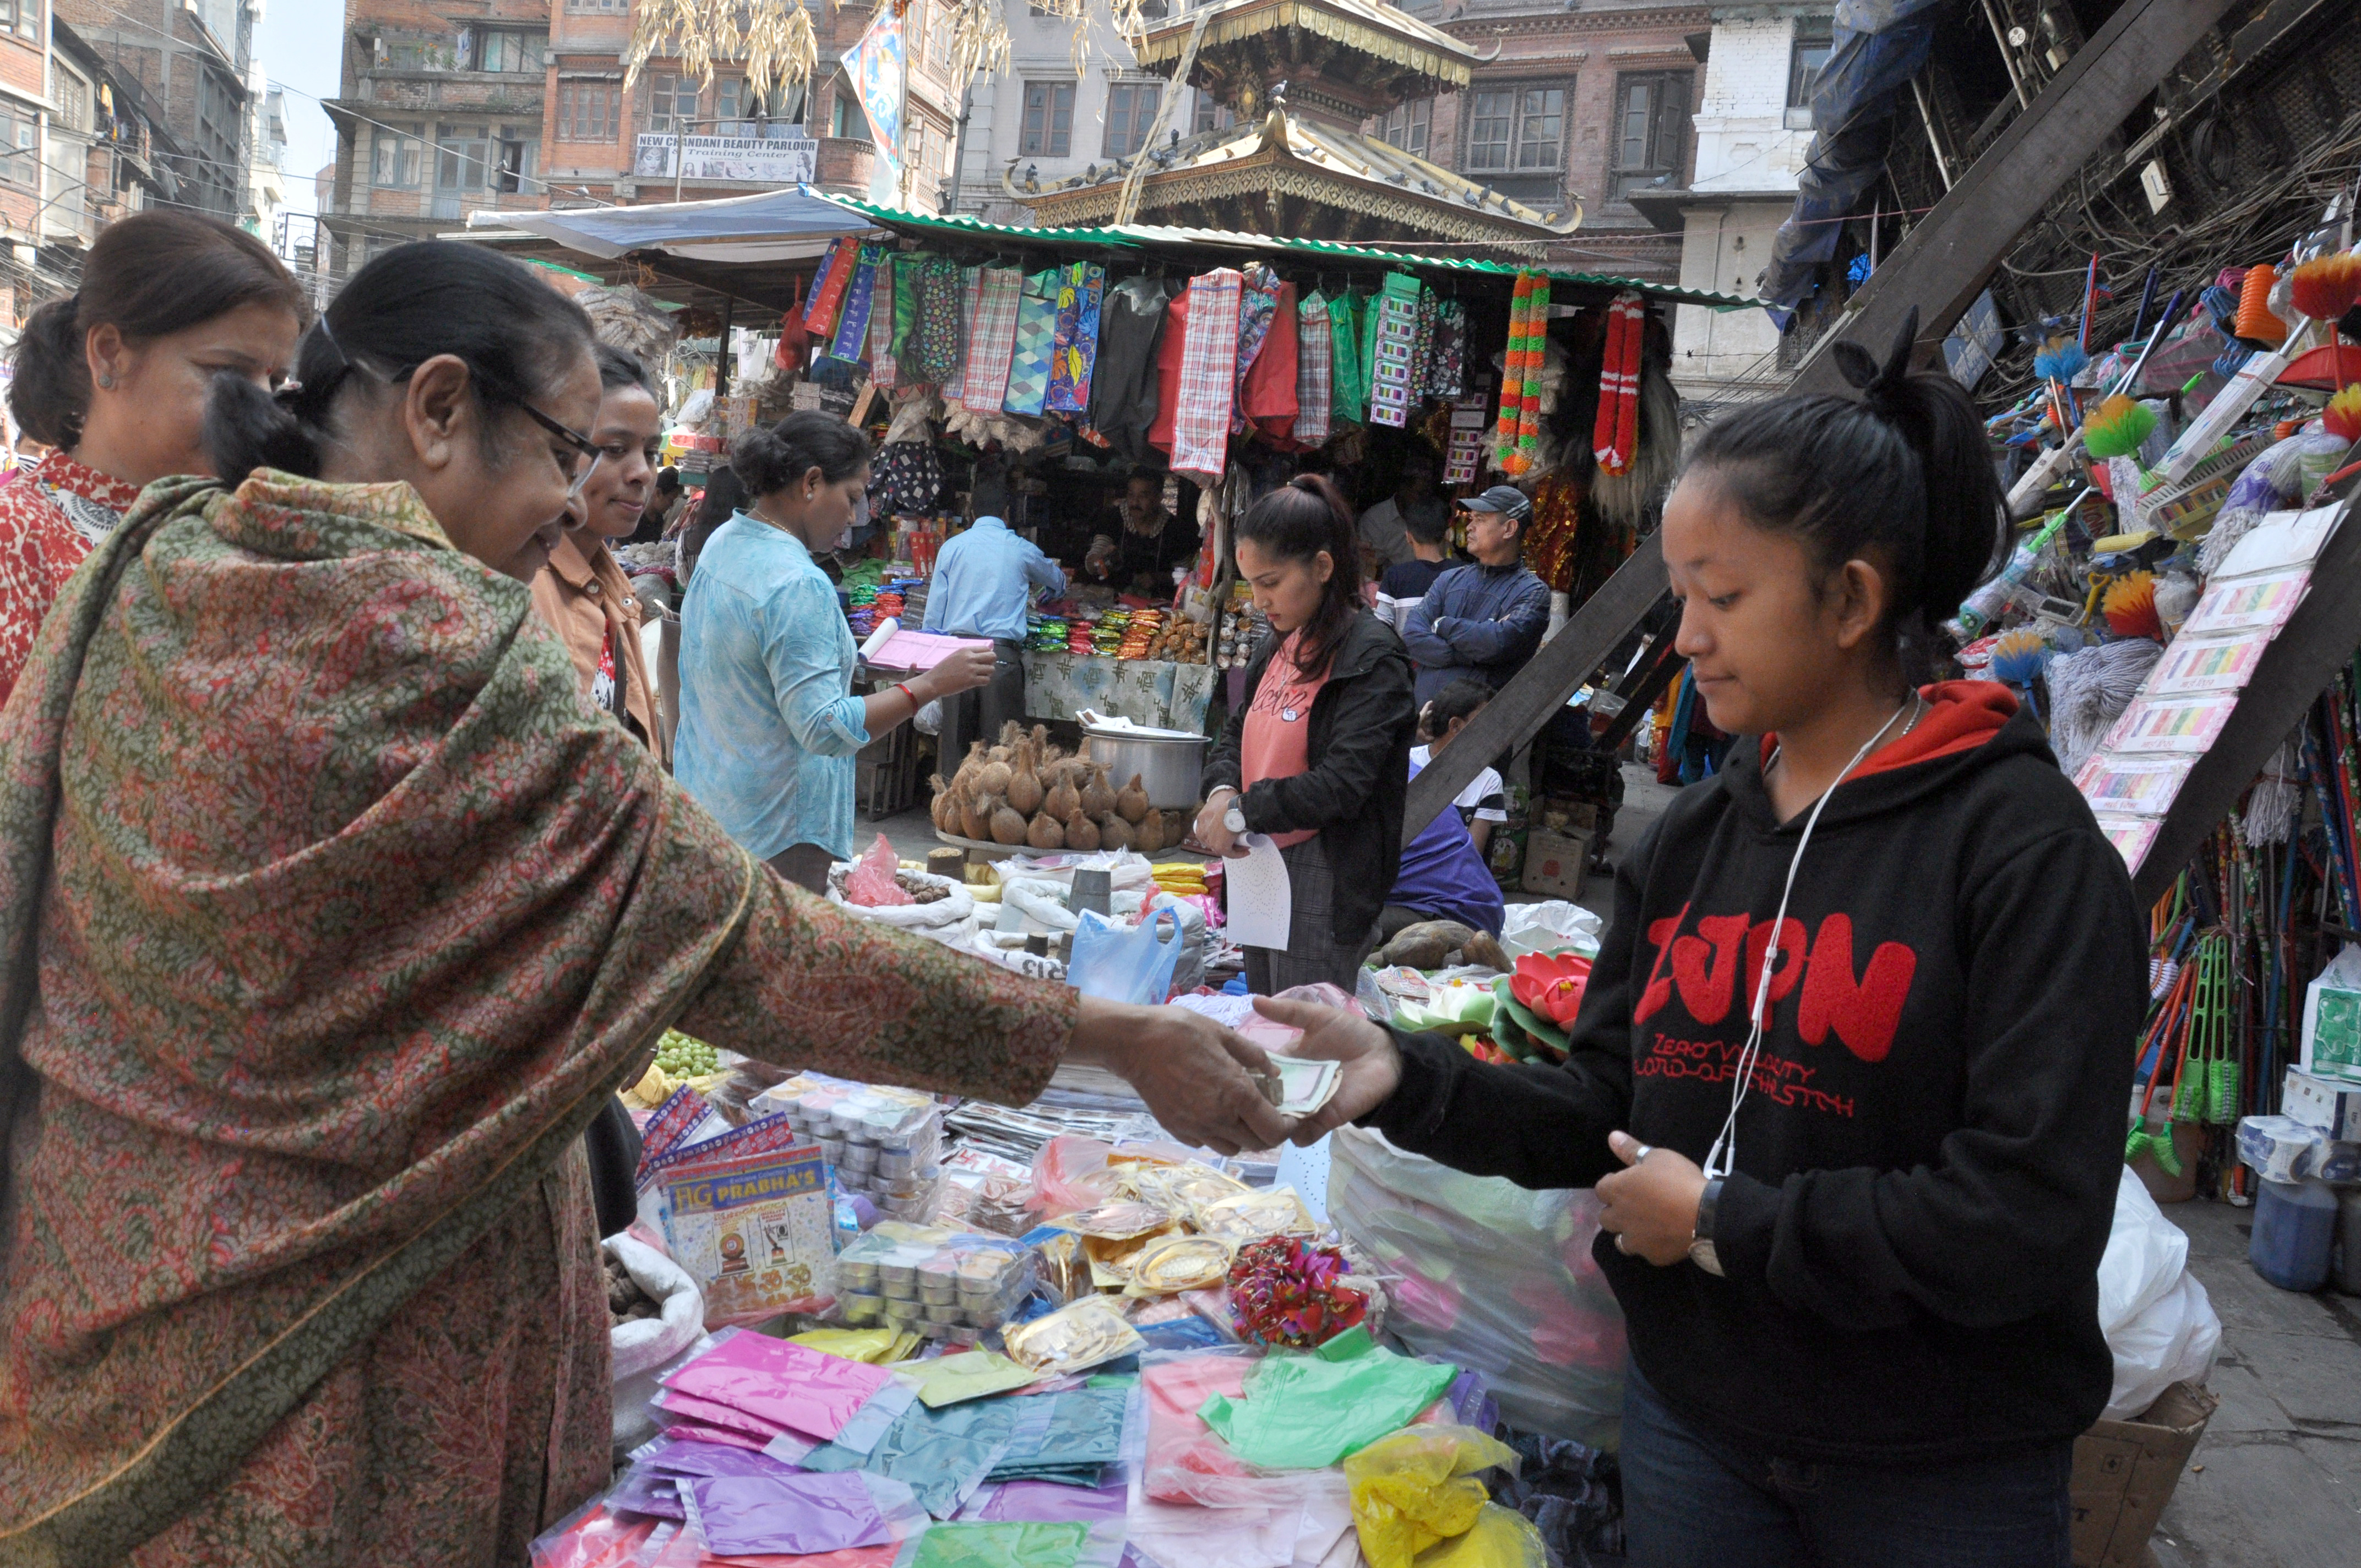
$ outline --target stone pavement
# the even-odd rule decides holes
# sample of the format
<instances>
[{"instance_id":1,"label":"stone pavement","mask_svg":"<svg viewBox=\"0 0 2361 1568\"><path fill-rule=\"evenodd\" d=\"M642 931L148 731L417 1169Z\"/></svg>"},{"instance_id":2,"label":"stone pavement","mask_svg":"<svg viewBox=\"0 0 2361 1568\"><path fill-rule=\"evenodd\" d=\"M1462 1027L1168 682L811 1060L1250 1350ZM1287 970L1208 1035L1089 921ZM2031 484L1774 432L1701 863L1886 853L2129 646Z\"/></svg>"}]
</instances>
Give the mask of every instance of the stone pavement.
<instances>
[{"instance_id":1,"label":"stone pavement","mask_svg":"<svg viewBox=\"0 0 2361 1568\"><path fill-rule=\"evenodd\" d=\"M2208 1386L2221 1402L2150 1546L2159 1568L2352 1568L2361 1562L2361 1298L2281 1291L2262 1279L2246 1261L2253 1209L2196 1201L2164 1210L2191 1237L2190 1266L2205 1287L2224 1324L2220 1358Z\"/></svg>"}]
</instances>

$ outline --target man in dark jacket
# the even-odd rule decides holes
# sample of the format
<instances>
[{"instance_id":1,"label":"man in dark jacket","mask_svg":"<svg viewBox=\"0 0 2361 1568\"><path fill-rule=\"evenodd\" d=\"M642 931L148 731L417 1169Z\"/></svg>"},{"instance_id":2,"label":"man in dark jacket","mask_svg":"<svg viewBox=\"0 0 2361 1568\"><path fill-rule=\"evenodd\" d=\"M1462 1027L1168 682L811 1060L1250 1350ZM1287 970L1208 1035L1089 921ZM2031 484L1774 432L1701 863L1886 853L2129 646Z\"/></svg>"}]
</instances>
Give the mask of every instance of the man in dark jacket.
<instances>
[{"instance_id":1,"label":"man in dark jacket","mask_svg":"<svg viewBox=\"0 0 2361 1568\"><path fill-rule=\"evenodd\" d=\"M1501 485L1461 503L1466 516L1467 546L1477 562L1439 575L1402 630L1403 641L1419 666L1415 694L1421 706L1457 678L1475 678L1497 691L1520 671L1539 646L1549 620L1549 589L1521 561L1521 538L1532 511L1531 501L1512 487Z\"/></svg>"}]
</instances>

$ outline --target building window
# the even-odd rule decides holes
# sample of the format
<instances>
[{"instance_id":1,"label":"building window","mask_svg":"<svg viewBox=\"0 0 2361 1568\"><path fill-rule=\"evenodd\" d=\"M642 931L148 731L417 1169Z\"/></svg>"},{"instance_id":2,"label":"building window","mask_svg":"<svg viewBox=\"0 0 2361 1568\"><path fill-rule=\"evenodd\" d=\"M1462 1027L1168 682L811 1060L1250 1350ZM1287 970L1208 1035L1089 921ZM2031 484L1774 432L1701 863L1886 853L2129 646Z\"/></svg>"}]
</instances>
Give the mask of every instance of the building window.
<instances>
[{"instance_id":1,"label":"building window","mask_svg":"<svg viewBox=\"0 0 2361 1568\"><path fill-rule=\"evenodd\" d=\"M1429 148L1433 104L1432 99L1422 99L1395 106L1382 120L1382 139L1389 145L1421 158L1425 157Z\"/></svg>"},{"instance_id":2,"label":"building window","mask_svg":"<svg viewBox=\"0 0 2361 1568\"><path fill-rule=\"evenodd\" d=\"M373 132L372 183L379 187L396 189L414 189L420 184L423 126L414 124L403 126L378 126Z\"/></svg>"},{"instance_id":3,"label":"building window","mask_svg":"<svg viewBox=\"0 0 2361 1568\"><path fill-rule=\"evenodd\" d=\"M1810 104L1819 76L1832 50L1833 19L1829 16L1806 16L1795 19L1787 98L1788 124L1791 128L1808 128L1810 125Z\"/></svg>"},{"instance_id":4,"label":"building window","mask_svg":"<svg viewBox=\"0 0 2361 1568\"><path fill-rule=\"evenodd\" d=\"M1233 113L1228 106L1218 102L1213 94L1202 89L1197 89L1196 94L1191 134L1201 134L1217 129L1228 128L1234 122Z\"/></svg>"},{"instance_id":5,"label":"building window","mask_svg":"<svg viewBox=\"0 0 2361 1568\"><path fill-rule=\"evenodd\" d=\"M378 41L379 69L396 71L438 71L453 69L456 56L455 45L446 40L415 38L388 39L380 38Z\"/></svg>"},{"instance_id":6,"label":"building window","mask_svg":"<svg viewBox=\"0 0 2361 1568\"><path fill-rule=\"evenodd\" d=\"M1151 130L1159 106L1161 82L1117 82L1111 87L1105 118L1104 156L1126 159L1141 151Z\"/></svg>"},{"instance_id":7,"label":"building window","mask_svg":"<svg viewBox=\"0 0 2361 1568\"><path fill-rule=\"evenodd\" d=\"M558 124L560 137L572 143L612 143L617 136L619 88L608 82L576 82L560 84Z\"/></svg>"},{"instance_id":8,"label":"building window","mask_svg":"<svg viewBox=\"0 0 2361 1568\"><path fill-rule=\"evenodd\" d=\"M493 191L504 194L533 193L540 182L534 178L538 139L538 126L503 126L494 149L491 180Z\"/></svg>"},{"instance_id":9,"label":"building window","mask_svg":"<svg viewBox=\"0 0 2361 1568\"><path fill-rule=\"evenodd\" d=\"M850 139L868 139L870 135L865 116L851 90L841 89L834 94L831 104L831 136Z\"/></svg>"},{"instance_id":10,"label":"building window","mask_svg":"<svg viewBox=\"0 0 2361 1568\"><path fill-rule=\"evenodd\" d=\"M713 87L712 124L709 134L721 137L752 137L758 135L758 127L752 118L759 106L748 82L742 78L717 78Z\"/></svg>"},{"instance_id":11,"label":"building window","mask_svg":"<svg viewBox=\"0 0 2361 1568\"><path fill-rule=\"evenodd\" d=\"M1681 181L1692 78L1688 71L1624 75L1618 79L1614 194L1620 197L1632 190L1653 185L1674 186Z\"/></svg>"},{"instance_id":12,"label":"building window","mask_svg":"<svg viewBox=\"0 0 2361 1568\"><path fill-rule=\"evenodd\" d=\"M1474 93L1466 169L1471 171L1554 170L1561 168L1566 90L1562 87L1505 87Z\"/></svg>"},{"instance_id":13,"label":"building window","mask_svg":"<svg viewBox=\"0 0 2361 1568\"><path fill-rule=\"evenodd\" d=\"M1029 82L1025 84L1024 111L1019 155L1056 158L1071 157L1075 84L1071 82Z\"/></svg>"},{"instance_id":14,"label":"building window","mask_svg":"<svg viewBox=\"0 0 2361 1568\"><path fill-rule=\"evenodd\" d=\"M544 70L548 34L544 31L488 30L478 33L476 71L506 73L540 73Z\"/></svg>"},{"instance_id":15,"label":"building window","mask_svg":"<svg viewBox=\"0 0 2361 1568\"><path fill-rule=\"evenodd\" d=\"M0 0L0 32L12 30L26 38L38 38L40 33L41 0Z\"/></svg>"},{"instance_id":16,"label":"building window","mask_svg":"<svg viewBox=\"0 0 2361 1568\"><path fill-rule=\"evenodd\" d=\"M480 126L457 126L445 124L437 126L436 148L437 151L436 190L443 192L479 192L486 186L486 166L489 153L487 127Z\"/></svg>"},{"instance_id":17,"label":"building window","mask_svg":"<svg viewBox=\"0 0 2361 1568\"><path fill-rule=\"evenodd\" d=\"M631 0L566 0L566 9L572 14L598 14L624 15L629 11Z\"/></svg>"},{"instance_id":18,"label":"building window","mask_svg":"<svg viewBox=\"0 0 2361 1568\"><path fill-rule=\"evenodd\" d=\"M59 122L63 127L79 132L86 132L91 128L89 116L90 85L79 76L60 68L56 72L56 92L59 107Z\"/></svg>"},{"instance_id":19,"label":"building window","mask_svg":"<svg viewBox=\"0 0 2361 1568\"><path fill-rule=\"evenodd\" d=\"M653 78L647 127L650 131L672 133L677 130L693 130L697 113L698 83L695 78L676 75L662 75Z\"/></svg>"},{"instance_id":20,"label":"building window","mask_svg":"<svg viewBox=\"0 0 2361 1568\"><path fill-rule=\"evenodd\" d=\"M0 181L25 186L37 186L39 180L37 159L38 124L32 113L0 104Z\"/></svg>"}]
</instances>

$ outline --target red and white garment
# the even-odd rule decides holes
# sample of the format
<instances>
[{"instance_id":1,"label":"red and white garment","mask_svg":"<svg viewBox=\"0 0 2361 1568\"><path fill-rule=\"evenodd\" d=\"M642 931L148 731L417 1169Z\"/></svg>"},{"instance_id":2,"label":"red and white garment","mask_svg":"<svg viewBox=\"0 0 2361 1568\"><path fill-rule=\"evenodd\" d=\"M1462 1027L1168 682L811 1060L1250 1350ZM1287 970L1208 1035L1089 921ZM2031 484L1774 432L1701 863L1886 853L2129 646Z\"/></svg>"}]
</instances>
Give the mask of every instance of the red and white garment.
<instances>
[{"instance_id":1,"label":"red and white garment","mask_svg":"<svg viewBox=\"0 0 2361 1568\"><path fill-rule=\"evenodd\" d=\"M1005 399L1015 348L1023 276L1015 267L983 268L970 322L966 371L960 400L972 411L998 414Z\"/></svg>"},{"instance_id":2,"label":"red and white garment","mask_svg":"<svg viewBox=\"0 0 2361 1568\"><path fill-rule=\"evenodd\" d=\"M1220 269L1190 280L1189 304L1170 464L1172 470L1202 483L1216 482L1224 473L1236 386L1242 276L1236 269Z\"/></svg>"},{"instance_id":3,"label":"red and white garment","mask_svg":"<svg viewBox=\"0 0 2361 1568\"><path fill-rule=\"evenodd\" d=\"M1595 456L1601 470L1613 476L1627 472L1636 451L1642 355L1645 330L1645 305L1639 293L1627 291L1618 296L1609 307L1594 438Z\"/></svg>"}]
</instances>

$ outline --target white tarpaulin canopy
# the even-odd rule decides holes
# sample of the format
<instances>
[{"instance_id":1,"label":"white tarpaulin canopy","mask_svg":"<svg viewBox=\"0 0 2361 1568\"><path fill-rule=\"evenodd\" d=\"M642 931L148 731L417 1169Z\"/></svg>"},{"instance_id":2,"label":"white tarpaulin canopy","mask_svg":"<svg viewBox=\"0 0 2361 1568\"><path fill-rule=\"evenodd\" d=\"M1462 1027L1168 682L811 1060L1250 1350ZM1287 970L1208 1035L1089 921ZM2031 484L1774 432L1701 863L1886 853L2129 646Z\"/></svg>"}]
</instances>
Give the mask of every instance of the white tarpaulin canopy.
<instances>
[{"instance_id":1,"label":"white tarpaulin canopy","mask_svg":"<svg viewBox=\"0 0 2361 1568\"><path fill-rule=\"evenodd\" d=\"M469 228L533 233L585 255L609 260L633 251L654 251L683 258L720 263L754 263L800 260L818 256L839 236L876 232L873 224L799 187L715 200L541 212L484 212L469 214Z\"/></svg>"}]
</instances>

